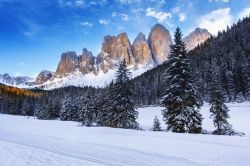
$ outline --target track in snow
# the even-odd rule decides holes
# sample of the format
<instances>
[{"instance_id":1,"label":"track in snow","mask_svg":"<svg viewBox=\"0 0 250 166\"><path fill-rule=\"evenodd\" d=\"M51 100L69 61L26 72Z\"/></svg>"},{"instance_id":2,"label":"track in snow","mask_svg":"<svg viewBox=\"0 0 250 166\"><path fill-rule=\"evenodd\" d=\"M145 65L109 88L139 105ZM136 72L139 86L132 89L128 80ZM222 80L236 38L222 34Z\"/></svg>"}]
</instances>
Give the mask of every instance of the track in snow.
<instances>
[{"instance_id":1,"label":"track in snow","mask_svg":"<svg viewBox=\"0 0 250 166\"><path fill-rule=\"evenodd\" d=\"M8 142L9 143L18 145L23 146L29 147L37 149L51 153L52 153L66 157L67 157L75 159L82 160L95 163L100 164L107 166L122 166L122 165L106 161L97 159L91 158L87 156L80 156L69 154L62 152L52 149L48 149L43 147L36 146L22 143L20 143L13 141L8 140L0 138L0 141Z\"/></svg>"}]
</instances>

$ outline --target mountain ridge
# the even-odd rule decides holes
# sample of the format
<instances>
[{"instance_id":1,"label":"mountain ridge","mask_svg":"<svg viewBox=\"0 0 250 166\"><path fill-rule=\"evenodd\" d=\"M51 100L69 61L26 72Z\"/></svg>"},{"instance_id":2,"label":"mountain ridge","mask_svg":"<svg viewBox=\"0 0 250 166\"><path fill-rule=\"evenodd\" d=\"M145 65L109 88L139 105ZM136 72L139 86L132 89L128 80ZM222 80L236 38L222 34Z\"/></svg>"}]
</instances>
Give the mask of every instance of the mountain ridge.
<instances>
[{"instance_id":1,"label":"mountain ridge","mask_svg":"<svg viewBox=\"0 0 250 166\"><path fill-rule=\"evenodd\" d=\"M173 42L169 31L161 24L155 24L151 29L147 38L141 31L133 41L134 42L130 42L127 33L123 32L115 36L108 35L104 36L101 51L96 57L86 48L82 49L82 54L77 55L75 51L68 51L61 54L61 59L55 72L52 72L44 70L37 76L34 82L28 81L21 85L24 87L30 88L39 87L45 89L50 89L73 85L76 86L83 86L87 85L104 86L108 84L113 78L115 73L115 69L119 62L125 59L132 72L134 77L161 64L168 59L170 52L170 46ZM195 45L187 44L193 47L205 41L211 35L207 30L196 28L193 32L186 37L189 43L194 39ZM99 85L86 79L95 79L100 81ZM203 36L207 36L204 39ZM188 48L189 50L193 48ZM103 80L100 78L103 77Z\"/></svg>"}]
</instances>

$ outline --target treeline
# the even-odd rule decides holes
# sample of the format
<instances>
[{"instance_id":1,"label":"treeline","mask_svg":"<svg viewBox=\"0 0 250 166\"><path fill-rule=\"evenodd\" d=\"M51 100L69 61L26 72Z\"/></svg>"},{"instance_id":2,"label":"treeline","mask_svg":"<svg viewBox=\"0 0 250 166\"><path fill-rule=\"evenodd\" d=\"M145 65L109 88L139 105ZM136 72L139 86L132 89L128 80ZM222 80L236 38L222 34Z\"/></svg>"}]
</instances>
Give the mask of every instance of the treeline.
<instances>
[{"instance_id":1,"label":"treeline","mask_svg":"<svg viewBox=\"0 0 250 166\"><path fill-rule=\"evenodd\" d=\"M33 104L37 99L43 95L42 93L38 93L27 90L25 90L0 84L0 113L4 113L16 115L27 115L32 116L33 114L34 107L32 106L35 104Z\"/></svg>"},{"instance_id":2,"label":"treeline","mask_svg":"<svg viewBox=\"0 0 250 166\"><path fill-rule=\"evenodd\" d=\"M250 18L245 18L226 30L219 32L217 37L210 37L207 41L188 53L188 55L191 59L191 68L195 77L195 82L201 93L204 101L211 102L211 91L212 87L211 84L212 80L216 79L218 80L226 102L237 102L250 101L250 29ZM164 72L168 67L168 63L165 63L135 78L131 82L131 86L133 93L132 100L137 104L149 105L154 104L159 104L162 95L161 88L162 85L165 81L164 76Z\"/></svg>"}]
</instances>

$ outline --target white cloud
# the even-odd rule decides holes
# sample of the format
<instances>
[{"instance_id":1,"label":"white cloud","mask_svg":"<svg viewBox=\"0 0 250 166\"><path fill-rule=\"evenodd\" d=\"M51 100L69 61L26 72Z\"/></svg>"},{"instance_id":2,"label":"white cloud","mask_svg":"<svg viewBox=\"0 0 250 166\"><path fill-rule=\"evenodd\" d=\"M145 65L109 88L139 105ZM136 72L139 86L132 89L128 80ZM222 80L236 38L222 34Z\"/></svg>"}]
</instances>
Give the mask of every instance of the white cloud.
<instances>
[{"instance_id":1,"label":"white cloud","mask_svg":"<svg viewBox=\"0 0 250 166\"><path fill-rule=\"evenodd\" d=\"M107 4L107 0L99 0L97 1L91 1L90 0L89 5L95 6L100 5L98 6L102 6L106 4Z\"/></svg>"},{"instance_id":2,"label":"white cloud","mask_svg":"<svg viewBox=\"0 0 250 166\"><path fill-rule=\"evenodd\" d=\"M180 11L180 7L178 6L176 7L174 7L171 11L174 13L178 13Z\"/></svg>"},{"instance_id":3,"label":"white cloud","mask_svg":"<svg viewBox=\"0 0 250 166\"><path fill-rule=\"evenodd\" d=\"M112 12L111 17L116 17L117 15L117 13L116 12Z\"/></svg>"},{"instance_id":4,"label":"white cloud","mask_svg":"<svg viewBox=\"0 0 250 166\"><path fill-rule=\"evenodd\" d=\"M214 1L218 2L218 1L226 3L229 3L231 1L229 0L208 0L210 3Z\"/></svg>"},{"instance_id":5,"label":"white cloud","mask_svg":"<svg viewBox=\"0 0 250 166\"><path fill-rule=\"evenodd\" d=\"M162 4L166 4L167 3L166 0L160 0L159 3Z\"/></svg>"},{"instance_id":6,"label":"white cloud","mask_svg":"<svg viewBox=\"0 0 250 166\"><path fill-rule=\"evenodd\" d=\"M84 0L76 0L75 2L75 6L80 7L84 7L85 5L85 4Z\"/></svg>"},{"instance_id":7,"label":"white cloud","mask_svg":"<svg viewBox=\"0 0 250 166\"><path fill-rule=\"evenodd\" d=\"M186 19L186 13L180 13L179 16L179 20L180 22L184 22Z\"/></svg>"},{"instance_id":8,"label":"white cloud","mask_svg":"<svg viewBox=\"0 0 250 166\"><path fill-rule=\"evenodd\" d=\"M120 18L124 21L128 21L130 19L128 15L124 13L120 13L112 12L111 17L118 17L116 16L122 17Z\"/></svg>"},{"instance_id":9,"label":"white cloud","mask_svg":"<svg viewBox=\"0 0 250 166\"><path fill-rule=\"evenodd\" d=\"M122 19L122 20L127 21L129 20L129 16L126 14L122 13L120 14Z\"/></svg>"},{"instance_id":10,"label":"white cloud","mask_svg":"<svg viewBox=\"0 0 250 166\"><path fill-rule=\"evenodd\" d=\"M239 17L240 18L242 18L250 15L250 7L244 9L240 12Z\"/></svg>"},{"instance_id":11,"label":"white cloud","mask_svg":"<svg viewBox=\"0 0 250 166\"><path fill-rule=\"evenodd\" d=\"M171 13L167 12L158 11L160 12L158 12L151 8L147 8L146 11L146 16L152 17L156 19L157 19L158 22L164 22L167 18L171 18L172 17Z\"/></svg>"},{"instance_id":12,"label":"white cloud","mask_svg":"<svg viewBox=\"0 0 250 166\"><path fill-rule=\"evenodd\" d=\"M99 23L102 25L108 25L109 24L109 20L103 19L99 19Z\"/></svg>"},{"instance_id":13,"label":"white cloud","mask_svg":"<svg viewBox=\"0 0 250 166\"><path fill-rule=\"evenodd\" d=\"M205 15L200 17L197 21L199 27L201 28L205 28L211 33L214 35L216 35L218 31L220 31L224 29L226 29L227 25L230 26L232 23L233 18L232 17L230 14L230 8L224 8L222 9L214 10L209 13Z\"/></svg>"},{"instance_id":14,"label":"white cloud","mask_svg":"<svg viewBox=\"0 0 250 166\"><path fill-rule=\"evenodd\" d=\"M85 27L92 27L93 25L93 23L87 22L82 22L79 24Z\"/></svg>"},{"instance_id":15,"label":"white cloud","mask_svg":"<svg viewBox=\"0 0 250 166\"><path fill-rule=\"evenodd\" d=\"M119 3L124 4L128 4L141 2L141 0L117 0Z\"/></svg>"}]
</instances>

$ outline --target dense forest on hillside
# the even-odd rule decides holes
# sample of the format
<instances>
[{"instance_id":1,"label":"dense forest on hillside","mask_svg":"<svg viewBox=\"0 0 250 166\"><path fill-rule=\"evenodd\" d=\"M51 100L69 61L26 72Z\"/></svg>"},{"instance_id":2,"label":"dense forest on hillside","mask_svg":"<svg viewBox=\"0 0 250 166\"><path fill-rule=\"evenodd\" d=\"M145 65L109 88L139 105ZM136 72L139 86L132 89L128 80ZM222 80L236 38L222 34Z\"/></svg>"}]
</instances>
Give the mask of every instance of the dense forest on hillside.
<instances>
[{"instance_id":1,"label":"dense forest on hillside","mask_svg":"<svg viewBox=\"0 0 250 166\"><path fill-rule=\"evenodd\" d=\"M211 95L211 83L215 78L219 83L227 102L235 102L233 101L241 102L246 100L250 101L250 18L245 18L226 30L218 33L218 36L209 38L206 42L200 45L188 53L191 59L191 64L194 75L196 79L196 83L205 101L210 101ZM168 64L167 62L135 78L130 82L134 93L133 98L136 104L143 104L147 105L160 103L161 95L161 87L164 80L164 74Z\"/></svg>"}]
</instances>

